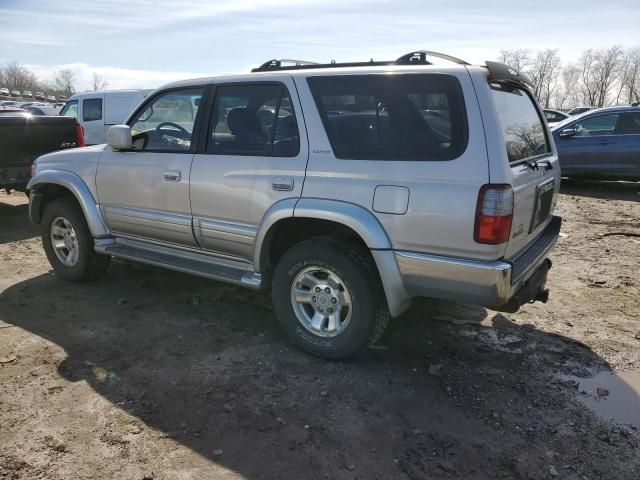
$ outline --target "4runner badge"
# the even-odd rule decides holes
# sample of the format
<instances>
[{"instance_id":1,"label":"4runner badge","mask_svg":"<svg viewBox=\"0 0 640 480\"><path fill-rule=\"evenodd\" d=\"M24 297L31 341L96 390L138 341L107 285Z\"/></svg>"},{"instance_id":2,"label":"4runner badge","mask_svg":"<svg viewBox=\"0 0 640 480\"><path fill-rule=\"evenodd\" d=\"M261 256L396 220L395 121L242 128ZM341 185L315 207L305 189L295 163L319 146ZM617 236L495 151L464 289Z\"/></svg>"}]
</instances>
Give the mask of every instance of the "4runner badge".
<instances>
[{"instance_id":1,"label":"4runner badge","mask_svg":"<svg viewBox=\"0 0 640 480\"><path fill-rule=\"evenodd\" d=\"M518 229L513 233L512 238L513 239L517 238L516 237L521 235L524 231L523 223L518 226Z\"/></svg>"},{"instance_id":2,"label":"4runner badge","mask_svg":"<svg viewBox=\"0 0 640 480\"><path fill-rule=\"evenodd\" d=\"M313 148L312 153L317 154L331 155L331 151L326 149L314 149Z\"/></svg>"}]
</instances>

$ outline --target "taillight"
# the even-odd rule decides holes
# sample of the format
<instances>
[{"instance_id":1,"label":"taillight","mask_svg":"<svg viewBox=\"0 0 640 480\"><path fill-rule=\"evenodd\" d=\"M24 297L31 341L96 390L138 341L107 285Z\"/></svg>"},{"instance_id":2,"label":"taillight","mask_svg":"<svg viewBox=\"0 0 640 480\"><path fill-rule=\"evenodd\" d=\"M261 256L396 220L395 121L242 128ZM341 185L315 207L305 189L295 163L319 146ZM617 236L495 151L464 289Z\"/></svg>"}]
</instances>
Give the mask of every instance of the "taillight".
<instances>
[{"instance_id":1,"label":"taillight","mask_svg":"<svg viewBox=\"0 0 640 480\"><path fill-rule=\"evenodd\" d=\"M481 187L478 198L475 223L474 238L477 243L488 244L494 245L503 243L509 240L512 221L514 201L513 198L513 191L511 185L503 184L486 184Z\"/></svg>"},{"instance_id":2,"label":"taillight","mask_svg":"<svg viewBox=\"0 0 640 480\"><path fill-rule=\"evenodd\" d=\"M83 147L85 146L84 135L84 131L81 125L77 124L75 125L76 141L76 146L79 147Z\"/></svg>"}]
</instances>

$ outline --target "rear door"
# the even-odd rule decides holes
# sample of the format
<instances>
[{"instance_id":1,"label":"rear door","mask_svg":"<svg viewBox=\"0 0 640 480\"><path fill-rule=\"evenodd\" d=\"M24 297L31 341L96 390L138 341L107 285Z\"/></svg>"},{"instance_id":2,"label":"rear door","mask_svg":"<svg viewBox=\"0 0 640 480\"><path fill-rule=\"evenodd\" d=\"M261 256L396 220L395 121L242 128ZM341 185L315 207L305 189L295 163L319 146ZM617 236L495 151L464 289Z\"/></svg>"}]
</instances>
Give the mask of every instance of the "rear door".
<instances>
[{"instance_id":1,"label":"rear door","mask_svg":"<svg viewBox=\"0 0 640 480\"><path fill-rule=\"evenodd\" d=\"M509 166L514 198L514 207L510 239L505 252L505 258L513 257L538 236L549 222L560 185L560 170L557 156L554 151L552 139L536 101L526 88L507 83L491 83L491 93L503 142L502 148ZM499 157L490 159L493 164L503 161Z\"/></svg>"},{"instance_id":2,"label":"rear door","mask_svg":"<svg viewBox=\"0 0 640 480\"><path fill-rule=\"evenodd\" d=\"M640 179L640 111L636 112L628 112L622 113L621 119L618 125L618 135L615 156L611 165L611 174L613 178L626 179Z\"/></svg>"},{"instance_id":3,"label":"rear door","mask_svg":"<svg viewBox=\"0 0 640 480\"><path fill-rule=\"evenodd\" d=\"M289 75L273 75L268 82L233 82L215 85L215 96L208 121L205 150L195 155L191 172L190 194L194 233L199 244L203 249L226 256L238 257L249 262L253 261L254 243L258 228L267 211L277 202L288 199L296 199L301 195L308 155L308 148L304 123L294 84Z\"/></svg>"},{"instance_id":4,"label":"rear door","mask_svg":"<svg viewBox=\"0 0 640 480\"><path fill-rule=\"evenodd\" d=\"M617 133L616 126L620 118L620 113L596 113L581 118L575 122L564 127L562 131L569 130L576 133L565 137L558 132L557 139L557 147L563 174L577 178L608 178L611 174L611 167L613 166L617 139Z\"/></svg>"}]
</instances>

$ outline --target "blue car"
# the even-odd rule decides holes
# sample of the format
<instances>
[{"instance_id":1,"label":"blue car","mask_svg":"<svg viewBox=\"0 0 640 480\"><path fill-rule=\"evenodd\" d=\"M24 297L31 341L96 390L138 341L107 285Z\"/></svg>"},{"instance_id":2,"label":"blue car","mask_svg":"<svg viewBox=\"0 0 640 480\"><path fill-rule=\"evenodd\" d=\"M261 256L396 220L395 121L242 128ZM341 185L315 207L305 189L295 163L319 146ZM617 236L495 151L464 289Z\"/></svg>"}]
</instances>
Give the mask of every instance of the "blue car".
<instances>
[{"instance_id":1,"label":"blue car","mask_svg":"<svg viewBox=\"0 0 640 480\"><path fill-rule=\"evenodd\" d=\"M640 106L623 106L597 109L570 118L554 126L551 131L556 144L563 176L574 178L613 180L630 180L640 181Z\"/></svg>"}]
</instances>

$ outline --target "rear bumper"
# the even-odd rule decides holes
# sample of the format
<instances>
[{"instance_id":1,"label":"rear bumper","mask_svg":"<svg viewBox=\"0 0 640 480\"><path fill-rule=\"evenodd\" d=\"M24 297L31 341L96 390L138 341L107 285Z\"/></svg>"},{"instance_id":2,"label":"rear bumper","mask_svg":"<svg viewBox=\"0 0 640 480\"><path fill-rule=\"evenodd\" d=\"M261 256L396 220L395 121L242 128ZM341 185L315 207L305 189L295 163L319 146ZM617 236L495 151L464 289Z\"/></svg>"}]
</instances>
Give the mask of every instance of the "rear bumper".
<instances>
[{"instance_id":1,"label":"rear bumper","mask_svg":"<svg viewBox=\"0 0 640 480\"><path fill-rule=\"evenodd\" d=\"M552 263L546 258L558 239L561 223L561 217L554 217L540 236L523 252L512 260L481 261L401 251L396 251L395 255L405 289L411 297L421 296L453 300L482 305L497 310L511 312L517 311L521 305L533 301L545 301L548 296L545 286L547 273Z\"/></svg>"}]
</instances>

